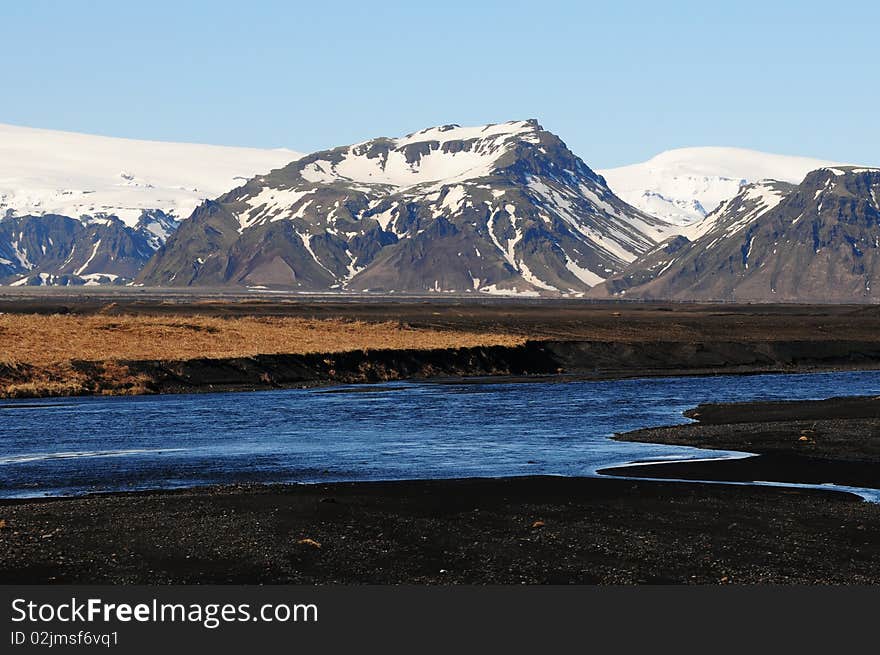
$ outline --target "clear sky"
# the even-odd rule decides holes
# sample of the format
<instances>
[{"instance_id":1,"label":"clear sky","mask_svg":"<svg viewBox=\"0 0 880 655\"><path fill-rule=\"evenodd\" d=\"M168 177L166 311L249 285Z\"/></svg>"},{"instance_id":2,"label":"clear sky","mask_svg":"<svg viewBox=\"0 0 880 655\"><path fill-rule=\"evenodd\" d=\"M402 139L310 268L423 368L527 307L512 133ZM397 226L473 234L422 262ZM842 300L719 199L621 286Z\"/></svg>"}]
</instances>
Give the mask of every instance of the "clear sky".
<instances>
[{"instance_id":1,"label":"clear sky","mask_svg":"<svg viewBox=\"0 0 880 655\"><path fill-rule=\"evenodd\" d=\"M440 123L478 124L533 117L558 135L591 166L600 168L640 161L668 148L698 145L736 146L871 165L880 165L880 4L877 0L644 2L471 1L351 2L132 0L61 2L0 0L0 122L128 137L313 150L384 136L400 135Z\"/></svg>"}]
</instances>

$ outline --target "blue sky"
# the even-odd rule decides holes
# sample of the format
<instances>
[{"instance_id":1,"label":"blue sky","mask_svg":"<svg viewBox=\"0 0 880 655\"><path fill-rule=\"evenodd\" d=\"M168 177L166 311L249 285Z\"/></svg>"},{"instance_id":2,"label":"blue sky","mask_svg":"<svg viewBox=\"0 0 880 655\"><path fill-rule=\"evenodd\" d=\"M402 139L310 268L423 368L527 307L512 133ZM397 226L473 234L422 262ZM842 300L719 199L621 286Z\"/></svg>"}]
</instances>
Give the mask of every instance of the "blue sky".
<instances>
[{"instance_id":1,"label":"blue sky","mask_svg":"<svg viewBox=\"0 0 880 655\"><path fill-rule=\"evenodd\" d=\"M140 138L314 150L382 135L393 136L444 123L477 124L536 117L592 166L599 168L640 161L668 148L697 145L737 146L865 164L880 165L878 46L880 4L874 0L779 2L517 2L288 2L248 1L14 2L0 1L0 28L3 38L0 122Z\"/></svg>"}]
</instances>

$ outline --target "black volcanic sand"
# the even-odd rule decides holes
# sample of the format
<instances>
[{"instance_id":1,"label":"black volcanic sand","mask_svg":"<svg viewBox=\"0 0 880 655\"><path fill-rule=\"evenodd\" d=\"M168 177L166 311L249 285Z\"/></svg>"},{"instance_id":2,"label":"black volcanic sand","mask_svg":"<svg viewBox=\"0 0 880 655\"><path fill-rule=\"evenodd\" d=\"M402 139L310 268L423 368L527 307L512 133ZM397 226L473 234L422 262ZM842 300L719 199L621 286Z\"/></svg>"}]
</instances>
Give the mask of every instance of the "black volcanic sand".
<instances>
[{"instance_id":1,"label":"black volcanic sand","mask_svg":"<svg viewBox=\"0 0 880 655\"><path fill-rule=\"evenodd\" d=\"M617 435L617 440L667 444L755 453L759 456L744 459L685 463L666 463L607 469L601 472L609 475L677 479L741 481L769 481L819 484L830 483L861 487L880 488L880 397L848 397L814 401L798 401L704 404L684 413L699 422L686 425L644 429Z\"/></svg>"},{"instance_id":2,"label":"black volcanic sand","mask_svg":"<svg viewBox=\"0 0 880 655\"><path fill-rule=\"evenodd\" d=\"M155 493L128 494L0 504L0 517L7 522L0 532L0 583L413 583L417 584L672 583L880 583L880 507L841 493L628 480L536 477L522 478L339 484L308 486L238 486Z\"/></svg>"}]
</instances>

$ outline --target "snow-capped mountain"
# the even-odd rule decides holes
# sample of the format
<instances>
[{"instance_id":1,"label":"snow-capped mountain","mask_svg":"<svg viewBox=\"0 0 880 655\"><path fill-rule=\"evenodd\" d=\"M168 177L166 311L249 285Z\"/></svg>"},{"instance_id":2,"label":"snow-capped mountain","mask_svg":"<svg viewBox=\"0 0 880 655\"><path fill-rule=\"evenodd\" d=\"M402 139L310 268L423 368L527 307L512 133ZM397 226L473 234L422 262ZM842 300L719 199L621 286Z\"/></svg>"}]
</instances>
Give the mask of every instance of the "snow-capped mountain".
<instances>
[{"instance_id":1,"label":"snow-capped mountain","mask_svg":"<svg viewBox=\"0 0 880 655\"><path fill-rule=\"evenodd\" d=\"M681 228L681 234L692 241L710 232L717 234L718 238L735 233L762 214L777 206L798 185L767 178L741 186L737 194L721 203L703 219L691 225Z\"/></svg>"},{"instance_id":2,"label":"snow-capped mountain","mask_svg":"<svg viewBox=\"0 0 880 655\"><path fill-rule=\"evenodd\" d=\"M145 142L0 125L0 284L30 285L139 284L160 286L229 285L315 290L474 292L509 295L578 294L692 300L872 300L880 227L880 174L878 170L732 148L691 148L666 152L645 163L604 171L607 178L594 172L557 137L532 120L473 127L437 126L399 138L381 138L302 156L291 151Z\"/></svg>"},{"instance_id":3,"label":"snow-capped mountain","mask_svg":"<svg viewBox=\"0 0 880 655\"><path fill-rule=\"evenodd\" d=\"M737 148L711 147L697 147L666 151L645 162L600 171L613 191L624 200L645 212L682 227L690 226L701 221L723 202L735 196L744 185L766 179L799 184L810 171L839 164L816 159L772 154ZM676 231L687 234L686 230Z\"/></svg>"},{"instance_id":4,"label":"snow-capped mountain","mask_svg":"<svg viewBox=\"0 0 880 655\"><path fill-rule=\"evenodd\" d=\"M151 239L155 236L147 229L129 227L115 217L87 220L49 214L42 216L8 217L0 221L0 282L14 286L64 286L124 283L131 280L155 252Z\"/></svg>"},{"instance_id":5,"label":"snow-capped mountain","mask_svg":"<svg viewBox=\"0 0 880 655\"><path fill-rule=\"evenodd\" d=\"M632 264L626 271L593 290L591 294L656 299L696 300L855 302L876 301L880 282L880 169L853 167L829 167L810 172L800 185L766 181L745 186L736 197L724 203L706 219L710 227L690 243L683 236L667 241Z\"/></svg>"},{"instance_id":6,"label":"snow-capped mountain","mask_svg":"<svg viewBox=\"0 0 880 655\"><path fill-rule=\"evenodd\" d=\"M302 155L286 149L260 149L124 139L0 124L0 217L53 214L77 218L115 215L130 227L136 225L144 212L158 210L177 220L185 218L205 199L215 197L256 174L287 164Z\"/></svg>"},{"instance_id":7,"label":"snow-capped mountain","mask_svg":"<svg viewBox=\"0 0 880 655\"><path fill-rule=\"evenodd\" d=\"M400 291L477 291L502 294L579 293L619 271L669 232L669 225L626 204L609 190L603 178L595 173L555 136L532 120L473 127L450 125L431 128L397 139L381 138L308 155L278 170L258 177L197 209L147 265L138 281L146 285L233 285L287 287L305 290L336 289Z\"/></svg>"},{"instance_id":8,"label":"snow-capped mountain","mask_svg":"<svg viewBox=\"0 0 880 655\"><path fill-rule=\"evenodd\" d=\"M190 212L207 197L213 197L260 172L264 172L297 158L300 154L287 150L268 150L133 140L21 127L0 124L0 284L80 284L130 280Z\"/></svg>"}]
</instances>

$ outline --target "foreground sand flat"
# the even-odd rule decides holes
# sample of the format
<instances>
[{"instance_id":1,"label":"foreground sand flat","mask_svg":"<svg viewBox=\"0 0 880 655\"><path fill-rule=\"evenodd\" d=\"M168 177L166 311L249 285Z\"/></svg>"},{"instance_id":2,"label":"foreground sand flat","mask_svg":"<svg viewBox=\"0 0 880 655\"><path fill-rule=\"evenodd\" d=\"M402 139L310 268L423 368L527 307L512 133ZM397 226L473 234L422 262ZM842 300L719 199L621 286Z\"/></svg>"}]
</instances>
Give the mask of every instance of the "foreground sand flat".
<instances>
[{"instance_id":1,"label":"foreground sand flat","mask_svg":"<svg viewBox=\"0 0 880 655\"><path fill-rule=\"evenodd\" d=\"M0 516L7 522L0 534L0 583L272 583L557 584L880 583L880 507L845 494L609 479L513 478L496 480L464 480L289 486L243 486L20 503L0 503Z\"/></svg>"},{"instance_id":2,"label":"foreground sand flat","mask_svg":"<svg viewBox=\"0 0 880 655\"><path fill-rule=\"evenodd\" d=\"M684 413L698 422L690 424L642 429L615 436L619 440L749 452L758 456L742 459L684 463L668 463L609 469L605 472L614 475L635 475L652 478L740 481L760 480L787 483L830 484L857 487L880 488L880 397L843 397L818 400L703 404Z\"/></svg>"}]
</instances>

